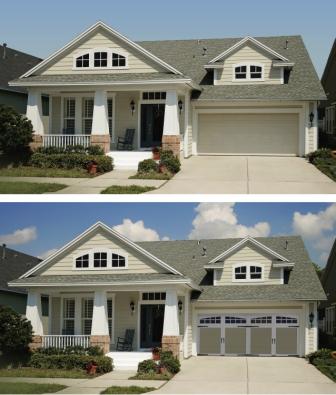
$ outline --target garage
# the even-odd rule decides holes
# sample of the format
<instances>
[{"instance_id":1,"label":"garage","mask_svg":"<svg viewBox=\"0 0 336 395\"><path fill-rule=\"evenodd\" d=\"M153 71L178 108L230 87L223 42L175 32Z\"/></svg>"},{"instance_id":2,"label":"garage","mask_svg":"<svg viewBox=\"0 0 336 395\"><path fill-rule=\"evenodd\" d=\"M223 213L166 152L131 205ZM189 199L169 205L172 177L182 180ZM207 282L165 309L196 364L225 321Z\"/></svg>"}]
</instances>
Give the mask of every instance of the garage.
<instances>
[{"instance_id":1,"label":"garage","mask_svg":"<svg viewBox=\"0 0 336 395\"><path fill-rule=\"evenodd\" d=\"M257 315L202 315L198 317L198 355L225 355L232 356L236 355L283 356L295 356L299 354L298 348L299 340L299 321L297 316L282 314L263 314Z\"/></svg>"},{"instance_id":2,"label":"garage","mask_svg":"<svg viewBox=\"0 0 336 395\"><path fill-rule=\"evenodd\" d=\"M198 117L198 139L197 148L198 154L249 155L299 155L299 115L295 113L200 113Z\"/></svg>"}]
</instances>

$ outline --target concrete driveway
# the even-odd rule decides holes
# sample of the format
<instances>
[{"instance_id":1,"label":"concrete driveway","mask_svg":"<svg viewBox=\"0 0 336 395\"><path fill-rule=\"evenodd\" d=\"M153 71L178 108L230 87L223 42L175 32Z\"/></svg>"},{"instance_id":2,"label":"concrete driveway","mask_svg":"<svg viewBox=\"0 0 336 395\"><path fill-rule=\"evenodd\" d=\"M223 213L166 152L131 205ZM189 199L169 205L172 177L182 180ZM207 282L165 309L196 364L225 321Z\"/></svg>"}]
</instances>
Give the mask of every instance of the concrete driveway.
<instances>
[{"instance_id":1,"label":"concrete driveway","mask_svg":"<svg viewBox=\"0 0 336 395\"><path fill-rule=\"evenodd\" d=\"M247 156L194 156L182 162L182 169L174 178L152 193L183 194L205 193L210 194L324 194L336 194L336 183L322 173L304 159L297 157L269 157Z\"/></svg>"},{"instance_id":2,"label":"concrete driveway","mask_svg":"<svg viewBox=\"0 0 336 395\"><path fill-rule=\"evenodd\" d=\"M295 394L318 394L336 393L336 384L321 373L314 367L301 358L279 357L194 357L182 362L181 372L165 385L153 393L188 394L196 393L213 394L224 393L251 394Z\"/></svg>"}]
</instances>

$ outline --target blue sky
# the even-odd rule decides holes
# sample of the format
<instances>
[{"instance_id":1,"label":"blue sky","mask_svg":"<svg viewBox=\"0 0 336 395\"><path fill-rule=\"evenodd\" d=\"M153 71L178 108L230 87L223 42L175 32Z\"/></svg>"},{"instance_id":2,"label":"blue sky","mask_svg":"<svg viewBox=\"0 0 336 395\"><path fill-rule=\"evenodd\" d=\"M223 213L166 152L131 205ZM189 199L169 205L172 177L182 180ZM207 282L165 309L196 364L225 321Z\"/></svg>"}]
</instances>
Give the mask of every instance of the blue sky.
<instances>
[{"instance_id":1,"label":"blue sky","mask_svg":"<svg viewBox=\"0 0 336 395\"><path fill-rule=\"evenodd\" d=\"M228 237L259 236L297 234L302 235L313 260L324 266L332 244L336 236L336 204L322 203L208 203L53 203L1 203L0 208L1 227L0 234L0 241L15 249L39 256L46 256L53 250L62 246L94 223L100 220L113 227L135 241L167 239L199 239Z\"/></svg>"},{"instance_id":2,"label":"blue sky","mask_svg":"<svg viewBox=\"0 0 336 395\"><path fill-rule=\"evenodd\" d=\"M78 1L60 0L51 2L43 0L32 0L28 1L14 2L6 1L1 4L0 36L9 46L43 58L69 41L76 35L98 20L102 20L134 40L159 39L176 39L229 37L302 34L319 74L322 73L335 36L336 1L332 0L322 0L315 2L296 0L282 0L281 2L268 0L242 0L238 1L216 0L198 1L194 0L161 2L156 0L130 0L121 2L113 0Z\"/></svg>"}]
</instances>

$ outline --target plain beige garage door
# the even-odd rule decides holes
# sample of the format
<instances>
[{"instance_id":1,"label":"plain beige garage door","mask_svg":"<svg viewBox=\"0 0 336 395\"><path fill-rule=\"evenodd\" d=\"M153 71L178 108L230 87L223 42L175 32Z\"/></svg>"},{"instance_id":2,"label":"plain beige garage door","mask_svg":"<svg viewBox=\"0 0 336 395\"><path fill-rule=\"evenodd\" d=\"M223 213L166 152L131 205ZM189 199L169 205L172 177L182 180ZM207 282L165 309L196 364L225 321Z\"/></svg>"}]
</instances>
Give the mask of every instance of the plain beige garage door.
<instances>
[{"instance_id":1,"label":"plain beige garage door","mask_svg":"<svg viewBox=\"0 0 336 395\"><path fill-rule=\"evenodd\" d=\"M283 113L285 114L199 114L198 129L198 154L257 154L298 155L299 131L299 119L298 114Z\"/></svg>"}]
</instances>

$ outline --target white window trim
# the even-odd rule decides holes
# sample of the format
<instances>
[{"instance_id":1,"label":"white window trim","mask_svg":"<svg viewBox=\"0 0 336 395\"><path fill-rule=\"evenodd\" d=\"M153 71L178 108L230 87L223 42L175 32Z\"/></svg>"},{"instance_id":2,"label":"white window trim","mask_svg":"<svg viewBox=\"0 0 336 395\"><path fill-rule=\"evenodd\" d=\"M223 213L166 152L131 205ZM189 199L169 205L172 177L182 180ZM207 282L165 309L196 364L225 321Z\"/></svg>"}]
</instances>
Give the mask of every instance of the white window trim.
<instances>
[{"instance_id":1,"label":"white window trim","mask_svg":"<svg viewBox=\"0 0 336 395\"><path fill-rule=\"evenodd\" d=\"M81 317L80 315L81 323L81 332L84 336L84 327L85 329L84 322L86 320L91 320L91 325L90 334L86 334L86 335L90 335L91 334L93 317L93 313L92 311L92 316L91 318L85 317L83 315L83 306L85 302L83 301L88 300L92 300L93 304L93 310L94 308L94 297L88 296L84 296L82 297L81 298Z\"/></svg>"},{"instance_id":2,"label":"white window trim","mask_svg":"<svg viewBox=\"0 0 336 395\"><path fill-rule=\"evenodd\" d=\"M148 293L158 293L167 292L165 291L160 290L155 291L149 290L151 291L145 291L140 293L140 304L150 304L148 305L155 304L165 304L166 301L164 300L143 300L143 294Z\"/></svg>"},{"instance_id":3,"label":"white window trim","mask_svg":"<svg viewBox=\"0 0 336 395\"><path fill-rule=\"evenodd\" d=\"M242 63L234 64L232 67L232 82L241 82L250 81L248 82L254 81L259 82L263 82L265 81L264 76L264 65L260 63L254 62L244 62ZM236 75L235 70L237 67L241 67L245 65L247 69L246 74L246 78L244 79L236 79ZM263 77L256 79L258 78L251 78L251 74L250 69L251 66L256 66L261 67L262 71L261 70L262 76Z\"/></svg>"},{"instance_id":4,"label":"white window trim","mask_svg":"<svg viewBox=\"0 0 336 395\"><path fill-rule=\"evenodd\" d=\"M254 262L238 262L233 265L232 266L232 282L249 283L257 283L264 282L264 265L260 263ZM250 276L250 267L252 266L256 266L261 268L262 270L261 275L261 279L251 279ZM246 266L247 270L246 271L246 279L236 279L235 276L235 269L238 267L244 267L242 266Z\"/></svg>"},{"instance_id":5,"label":"white window trim","mask_svg":"<svg viewBox=\"0 0 336 395\"><path fill-rule=\"evenodd\" d=\"M73 55L73 63L72 70L80 71L93 70L120 70L129 69L128 58L128 54L122 50L118 48L97 47L88 50L84 50L77 53ZM94 67L94 52L107 52L107 67ZM112 53L116 53L120 55L125 57L125 66L120 66L112 67ZM76 67L76 61L78 57L85 55L85 54L89 54L89 67Z\"/></svg>"},{"instance_id":6,"label":"white window trim","mask_svg":"<svg viewBox=\"0 0 336 395\"><path fill-rule=\"evenodd\" d=\"M82 272L85 271L98 271L115 270L119 271L128 269L128 254L123 251L124 250L118 249L95 248L90 250L89 250L78 253L73 256L73 270ZM101 267L94 267L94 252L103 252L107 253L107 267L99 268ZM125 267L112 267L112 254L117 254L123 256L125 259ZM89 268L76 268L76 259L87 254L89 255Z\"/></svg>"}]
</instances>

